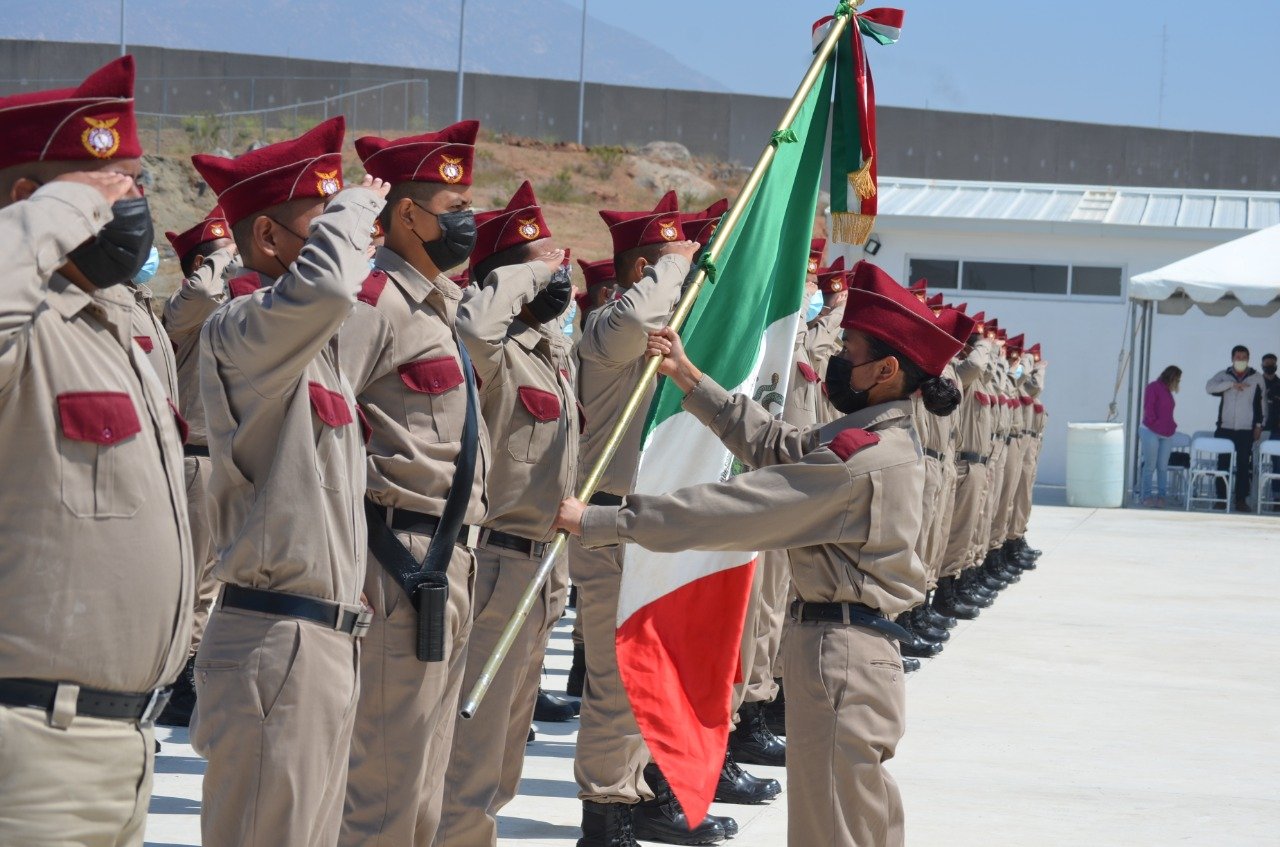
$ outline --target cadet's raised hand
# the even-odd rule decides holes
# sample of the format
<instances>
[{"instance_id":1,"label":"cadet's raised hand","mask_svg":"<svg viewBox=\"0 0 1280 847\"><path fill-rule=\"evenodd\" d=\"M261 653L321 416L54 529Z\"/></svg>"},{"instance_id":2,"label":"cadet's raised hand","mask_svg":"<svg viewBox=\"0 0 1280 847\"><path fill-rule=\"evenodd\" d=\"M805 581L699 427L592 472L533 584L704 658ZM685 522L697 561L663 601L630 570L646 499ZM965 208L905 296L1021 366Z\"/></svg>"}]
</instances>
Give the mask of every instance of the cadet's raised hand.
<instances>
[{"instance_id":1,"label":"cadet's raised hand","mask_svg":"<svg viewBox=\"0 0 1280 847\"><path fill-rule=\"evenodd\" d=\"M560 504L553 527L557 530L564 530L575 536L582 536L582 518L587 505L575 498L568 498Z\"/></svg>"},{"instance_id":2,"label":"cadet's raised hand","mask_svg":"<svg viewBox=\"0 0 1280 847\"><path fill-rule=\"evenodd\" d=\"M82 172L66 172L56 177L51 181L71 182L89 186L98 190L109 204L113 203L126 197L135 185L132 177L126 174L104 171Z\"/></svg>"},{"instance_id":3,"label":"cadet's raised hand","mask_svg":"<svg viewBox=\"0 0 1280 847\"><path fill-rule=\"evenodd\" d=\"M674 380L679 387L686 393L690 392L702 378L702 373L687 357L678 334L669 327L665 327L649 334L646 357L663 357L657 372Z\"/></svg>"},{"instance_id":4,"label":"cadet's raised hand","mask_svg":"<svg viewBox=\"0 0 1280 847\"><path fill-rule=\"evenodd\" d=\"M562 248L545 252L536 257L535 261L543 262L552 273L560 268L564 261L565 252Z\"/></svg>"},{"instance_id":5,"label":"cadet's raised hand","mask_svg":"<svg viewBox=\"0 0 1280 847\"><path fill-rule=\"evenodd\" d=\"M390 191L391 184L366 173L359 186L370 190L377 194L380 198L385 199Z\"/></svg>"},{"instance_id":6,"label":"cadet's raised hand","mask_svg":"<svg viewBox=\"0 0 1280 847\"><path fill-rule=\"evenodd\" d=\"M689 240L670 242L662 249L662 255L669 255L671 254L683 256L691 262L694 256L700 248L698 242Z\"/></svg>"}]
</instances>

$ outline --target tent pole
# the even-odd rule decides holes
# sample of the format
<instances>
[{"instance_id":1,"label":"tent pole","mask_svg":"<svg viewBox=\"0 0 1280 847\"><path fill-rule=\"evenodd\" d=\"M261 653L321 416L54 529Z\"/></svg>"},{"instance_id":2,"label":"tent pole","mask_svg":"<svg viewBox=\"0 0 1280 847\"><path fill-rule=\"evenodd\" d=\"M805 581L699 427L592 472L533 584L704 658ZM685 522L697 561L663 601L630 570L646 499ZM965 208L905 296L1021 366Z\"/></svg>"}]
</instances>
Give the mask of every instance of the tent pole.
<instances>
[{"instance_id":1,"label":"tent pole","mask_svg":"<svg viewBox=\"0 0 1280 847\"><path fill-rule=\"evenodd\" d=\"M1128 340L1130 355L1130 365L1128 377L1126 411L1124 419L1126 451L1123 504L1131 505L1134 482L1136 478L1137 440L1137 429L1134 423L1135 402L1134 369L1138 346L1138 319L1139 301L1130 299L1130 311L1129 320L1130 336Z\"/></svg>"}]
</instances>

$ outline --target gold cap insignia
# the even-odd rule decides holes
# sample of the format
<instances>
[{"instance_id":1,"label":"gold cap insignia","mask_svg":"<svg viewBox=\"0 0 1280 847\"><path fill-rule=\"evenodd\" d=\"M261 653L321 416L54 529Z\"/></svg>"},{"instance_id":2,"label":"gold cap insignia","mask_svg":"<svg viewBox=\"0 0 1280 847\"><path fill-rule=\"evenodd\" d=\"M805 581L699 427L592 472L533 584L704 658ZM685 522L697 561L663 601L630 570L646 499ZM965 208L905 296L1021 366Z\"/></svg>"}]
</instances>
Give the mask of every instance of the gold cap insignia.
<instances>
[{"instance_id":1,"label":"gold cap insignia","mask_svg":"<svg viewBox=\"0 0 1280 847\"><path fill-rule=\"evenodd\" d=\"M322 196L329 196L337 193L341 188L341 181L338 176L338 170L327 172L316 171L318 193Z\"/></svg>"},{"instance_id":2,"label":"gold cap insignia","mask_svg":"<svg viewBox=\"0 0 1280 847\"><path fill-rule=\"evenodd\" d=\"M443 161L439 167L439 173L446 184L455 184L461 181L465 175L465 171L462 165L463 158L454 158L446 156L442 156Z\"/></svg>"},{"instance_id":3,"label":"gold cap insignia","mask_svg":"<svg viewBox=\"0 0 1280 847\"><path fill-rule=\"evenodd\" d=\"M88 126L81 135L82 144L89 153L95 157L103 159L111 158L120 146L120 135L114 128L120 118L115 118L102 120L89 117L84 118Z\"/></svg>"},{"instance_id":4,"label":"gold cap insignia","mask_svg":"<svg viewBox=\"0 0 1280 847\"><path fill-rule=\"evenodd\" d=\"M667 221L659 222L659 233L662 238L667 241L675 241L678 237L678 232L675 221Z\"/></svg>"},{"instance_id":5,"label":"gold cap insignia","mask_svg":"<svg viewBox=\"0 0 1280 847\"><path fill-rule=\"evenodd\" d=\"M518 234L525 239L529 241L537 239L541 234L541 229L535 217L528 219L521 219L519 223Z\"/></svg>"},{"instance_id":6,"label":"gold cap insignia","mask_svg":"<svg viewBox=\"0 0 1280 847\"><path fill-rule=\"evenodd\" d=\"M220 223L213 223L210 228L210 234L215 238L220 238L225 237L226 233L225 227Z\"/></svg>"},{"instance_id":7,"label":"gold cap insignia","mask_svg":"<svg viewBox=\"0 0 1280 847\"><path fill-rule=\"evenodd\" d=\"M818 262L815 258L810 258L808 262L808 273L815 273L818 269Z\"/></svg>"}]
</instances>

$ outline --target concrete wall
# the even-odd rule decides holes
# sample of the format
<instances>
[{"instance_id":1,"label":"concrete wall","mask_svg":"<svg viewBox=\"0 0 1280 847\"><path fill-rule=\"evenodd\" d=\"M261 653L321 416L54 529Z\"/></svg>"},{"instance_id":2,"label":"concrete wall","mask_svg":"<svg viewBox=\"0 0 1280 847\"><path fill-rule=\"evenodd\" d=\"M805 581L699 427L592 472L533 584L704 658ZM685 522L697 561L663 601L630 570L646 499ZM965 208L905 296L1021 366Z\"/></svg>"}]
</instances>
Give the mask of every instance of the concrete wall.
<instances>
[{"instance_id":1,"label":"concrete wall","mask_svg":"<svg viewBox=\"0 0 1280 847\"><path fill-rule=\"evenodd\" d=\"M1049 365L1044 400L1051 415L1038 478L1041 483L1065 485L1066 423L1105 420L1115 387L1118 355L1127 338L1124 331L1128 306L1124 298L1102 301L963 292L947 293L948 300L968 301L970 313L983 309L1013 333L1025 332L1029 343L1040 342ZM905 221L882 217L876 228L883 247L873 261L900 280L906 278L909 258L1013 260L1122 266L1127 279L1246 233L1195 231L1153 236L1131 227L1061 226L1055 231L984 231L967 222ZM1153 337L1152 373L1142 376L1143 385L1171 363L1183 368L1184 377L1174 416L1182 432L1213 428L1218 404L1203 388L1213 371L1228 367L1231 347L1239 342L1251 348L1256 367L1264 352L1280 352L1280 317L1255 319L1238 312L1216 319L1193 309L1184 316L1158 316ZM1121 385L1117 401L1121 421L1126 415L1127 383Z\"/></svg>"},{"instance_id":2,"label":"concrete wall","mask_svg":"<svg viewBox=\"0 0 1280 847\"><path fill-rule=\"evenodd\" d=\"M878 111L880 172L904 177L1192 188L1280 190L1280 138L1260 138L1078 123L882 106ZM454 120L457 76L449 71L139 47L138 110L174 114L265 108L336 96L351 90L402 79L426 80L427 86L396 89L343 102L349 122L363 129L439 126ZM584 134L585 143L638 145L655 140L678 140L699 156L750 164L758 156L786 106L782 98L589 84L586 88ZM576 139L578 91L577 82L470 74L465 77L464 112L495 132L559 140ZM0 40L0 90L11 92L72 84L117 54L114 45Z\"/></svg>"}]
</instances>

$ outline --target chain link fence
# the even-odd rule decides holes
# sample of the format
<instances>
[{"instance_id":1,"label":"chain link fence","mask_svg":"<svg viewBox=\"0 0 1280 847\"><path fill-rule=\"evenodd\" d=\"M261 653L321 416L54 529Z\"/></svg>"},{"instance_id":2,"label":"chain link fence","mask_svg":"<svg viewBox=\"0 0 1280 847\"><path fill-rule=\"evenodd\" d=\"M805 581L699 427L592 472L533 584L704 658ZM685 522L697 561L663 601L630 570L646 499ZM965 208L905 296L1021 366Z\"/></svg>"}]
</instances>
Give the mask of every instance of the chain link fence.
<instances>
[{"instance_id":1,"label":"chain link fence","mask_svg":"<svg viewBox=\"0 0 1280 847\"><path fill-rule=\"evenodd\" d=\"M429 81L425 79L402 79L368 86L320 98L261 108L238 109L212 108L186 114L136 111L139 133L149 153L176 155L219 150L237 155L257 142L271 142L296 135L333 116L345 115L348 128L377 133L423 131L428 128L429 102ZM234 81L218 77L219 84Z\"/></svg>"}]
</instances>

